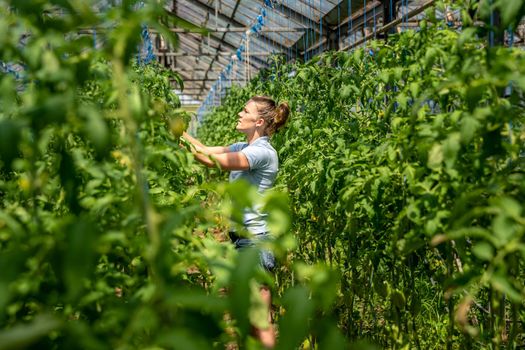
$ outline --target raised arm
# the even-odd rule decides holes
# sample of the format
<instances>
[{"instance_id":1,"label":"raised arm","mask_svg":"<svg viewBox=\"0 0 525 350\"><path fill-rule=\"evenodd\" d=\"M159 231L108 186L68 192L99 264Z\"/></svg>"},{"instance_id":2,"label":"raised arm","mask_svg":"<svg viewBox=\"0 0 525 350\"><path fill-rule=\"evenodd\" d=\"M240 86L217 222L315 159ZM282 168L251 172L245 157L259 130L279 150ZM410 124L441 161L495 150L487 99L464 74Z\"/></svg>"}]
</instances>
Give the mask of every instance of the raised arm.
<instances>
[{"instance_id":1,"label":"raised arm","mask_svg":"<svg viewBox=\"0 0 525 350\"><path fill-rule=\"evenodd\" d=\"M248 170L250 167L248 160L244 153L240 152L232 152L216 154L207 155L202 153L193 152L196 160L205 165L209 167L217 166L223 170Z\"/></svg>"},{"instance_id":2,"label":"raised arm","mask_svg":"<svg viewBox=\"0 0 525 350\"><path fill-rule=\"evenodd\" d=\"M203 144L198 140L187 133L183 132L182 136L185 139L194 146L195 150L199 153L202 153L206 155L214 154L229 153L230 151L228 147L220 146L207 146Z\"/></svg>"}]
</instances>

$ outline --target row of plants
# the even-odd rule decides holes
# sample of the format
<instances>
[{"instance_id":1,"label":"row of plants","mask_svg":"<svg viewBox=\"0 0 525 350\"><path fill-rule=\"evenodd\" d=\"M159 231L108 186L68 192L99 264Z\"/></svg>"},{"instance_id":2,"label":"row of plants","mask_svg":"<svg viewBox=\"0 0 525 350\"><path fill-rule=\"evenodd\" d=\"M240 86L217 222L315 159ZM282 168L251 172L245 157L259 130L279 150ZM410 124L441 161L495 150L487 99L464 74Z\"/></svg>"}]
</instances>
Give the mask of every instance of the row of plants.
<instances>
[{"instance_id":1,"label":"row of plants","mask_svg":"<svg viewBox=\"0 0 525 350\"><path fill-rule=\"evenodd\" d=\"M168 31L168 26L189 26L182 20L167 16L159 2L125 1L97 12L91 2L57 1L0 1L0 60L24 67L17 76L5 71L0 76L0 307L0 349L211 349L229 347L256 349L261 346L250 337L251 325L260 325L266 318L255 282L272 278L256 268L258 256L254 251L238 255L231 246L217 241L215 235L227 226L225 218L238 216L243 207L258 199L267 208L274 231L283 233L275 248L282 258L293 243L286 234L289 218L287 196L275 192L261 199L245 184L209 183L210 173L196 164L189 152L179 146L178 138L189 122L189 115L180 109L180 102L172 90L174 84L182 88L180 77L155 65L137 65L135 59L144 26L156 29L175 43L177 39ZM301 344L308 335L317 334L323 349L342 349L348 347L335 322L324 312L335 297L337 276L327 268L289 263L288 268L296 273L296 281L275 300L279 313L280 349L291 349ZM87 28L96 29L97 42L93 45L93 36L84 34Z\"/></svg>"},{"instance_id":2,"label":"row of plants","mask_svg":"<svg viewBox=\"0 0 525 350\"><path fill-rule=\"evenodd\" d=\"M494 11L500 11L503 28L515 28L525 11L524 2L438 2L437 8L444 12L446 5L461 9L463 28L458 31L435 18L435 8L427 11L418 31L407 31L350 52L328 52L309 61L286 64L277 56L268 70L263 71L245 87L233 87L222 103L208 114L198 132L206 144L226 144L239 141L234 129L237 113L252 95L262 94L290 104L293 113L287 129L271 138L281 162L277 188L289 194L292 210L292 232L297 241L297 248L289 259L328 264L342 275L338 295L330 310L337 316L340 328L350 340L369 340L384 348L399 349L513 349L524 345L525 339L524 321L525 199L524 157L525 151L525 54L522 50L488 44L488 36L501 34L501 29L490 26ZM295 281L285 263L277 273L277 284L284 289Z\"/></svg>"}]
</instances>

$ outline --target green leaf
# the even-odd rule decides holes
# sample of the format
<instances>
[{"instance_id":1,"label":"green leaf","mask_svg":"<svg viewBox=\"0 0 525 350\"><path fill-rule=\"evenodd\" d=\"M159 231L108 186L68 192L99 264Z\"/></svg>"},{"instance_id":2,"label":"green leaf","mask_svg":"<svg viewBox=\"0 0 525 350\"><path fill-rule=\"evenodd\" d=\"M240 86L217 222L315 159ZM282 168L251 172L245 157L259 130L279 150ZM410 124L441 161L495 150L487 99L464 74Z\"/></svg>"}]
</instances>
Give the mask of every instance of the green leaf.
<instances>
[{"instance_id":1,"label":"green leaf","mask_svg":"<svg viewBox=\"0 0 525 350\"><path fill-rule=\"evenodd\" d=\"M501 274L495 274L490 277L490 282L494 289L506 294L509 299L517 303L521 303L523 300L523 291L518 291L508 279L505 275Z\"/></svg>"},{"instance_id":2,"label":"green leaf","mask_svg":"<svg viewBox=\"0 0 525 350\"><path fill-rule=\"evenodd\" d=\"M502 22L502 27L507 27L510 25L516 25L523 16L525 8L525 0L499 0L497 4L498 7L501 12Z\"/></svg>"},{"instance_id":3,"label":"green leaf","mask_svg":"<svg viewBox=\"0 0 525 350\"><path fill-rule=\"evenodd\" d=\"M397 308L402 309L404 308L406 301L406 299L404 295L400 290L396 289L394 289L391 294L391 301Z\"/></svg>"},{"instance_id":4,"label":"green leaf","mask_svg":"<svg viewBox=\"0 0 525 350\"><path fill-rule=\"evenodd\" d=\"M518 201L513 198L509 197L502 197L494 199L490 202L498 207L503 215L506 215L514 219L519 220L521 217L522 207Z\"/></svg>"},{"instance_id":5,"label":"green leaf","mask_svg":"<svg viewBox=\"0 0 525 350\"><path fill-rule=\"evenodd\" d=\"M276 350L285 350L297 348L304 339L308 333L308 321L312 315L314 310L314 306L309 297L308 291L305 287L297 286L288 290L282 299L283 305L285 312L284 316L279 321L280 338Z\"/></svg>"},{"instance_id":6,"label":"green leaf","mask_svg":"<svg viewBox=\"0 0 525 350\"><path fill-rule=\"evenodd\" d=\"M328 330L324 329L320 337L320 341L319 348L321 350L339 350L348 349L348 345L345 337L341 333L341 332L335 324L328 328Z\"/></svg>"},{"instance_id":7,"label":"green leaf","mask_svg":"<svg viewBox=\"0 0 525 350\"><path fill-rule=\"evenodd\" d=\"M397 102L399 103L399 107L402 109L406 109L408 104L408 101L409 99L407 95L403 93L400 93L397 97Z\"/></svg>"},{"instance_id":8,"label":"green leaf","mask_svg":"<svg viewBox=\"0 0 525 350\"><path fill-rule=\"evenodd\" d=\"M10 120L0 120L0 160L1 162L0 167L5 167L9 171L11 168L12 161L17 157L18 153L18 147L21 137L22 129L20 123L16 121Z\"/></svg>"},{"instance_id":9,"label":"green leaf","mask_svg":"<svg viewBox=\"0 0 525 350\"><path fill-rule=\"evenodd\" d=\"M79 295L84 288L84 279L91 275L94 271L96 241L98 237L98 233L95 226L88 219L82 218L76 218L75 222L66 227L66 239L64 248L65 250L63 260L63 276L67 286L69 297L73 299Z\"/></svg>"},{"instance_id":10,"label":"green leaf","mask_svg":"<svg viewBox=\"0 0 525 350\"><path fill-rule=\"evenodd\" d=\"M351 86L349 85L344 85L341 90L340 95L341 98L346 99L350 97L353 91Z\"/></svg>"},{"instance_id":11,"label":"green leaf","mask_svg":"<svg viewBox=\"0 0 525 350\"><path fill-rule=\"evenodd\" d=\"M380 346L369 341L365 340L359 340L350 344L350 350L379 350L383 348Z\"/></svg>"},{"instance_id":12,"label":"green leaf","mask_svg":"<svg viewBox=\"0 0 525 350\"><path fill-rule=\"evenodd\" d=\"M440 168L441 164L442 163L444 158L442 145L437 143L432 146L432 147L429 152L428 157L427 166L431 169L435 170L439 168Z\"/></svg>"},{"instance_id":13,"label":"green leaf","mask_svg":"<svg viewBox=\"0 0 525 350\"><path fill-rule=\"evenodd\" d=\"M466 94L465 98L470 110L473 111L482 101L482 97L484 93L487 89L487 87L483 81L473 81L466 89Z\"/></svg>"},{"instance_id":14,"label":"green leaf","mask_svg":"<svg viewBox=\"0 0 525 350\"><path fill-rule=\"evenodd\" d=\"M250 249L246 248L239 252L232 275L229 299L230 305L233 315L237 321L237 325L243 338L247 336L251 327L249 316L249 314L251 307L251 302L250 298L251 294L251 281L254 277L259 266L259 252L255 249Z\"/></svg>"},{"instance_id":15,"label":"green leaf","mask_svg":"<svg viewBox=\"0 0 525 350\"><path fill-rule=\"evenodd\" d=\"M447 168L452 168L456 160L458 152L460 149L460 133L451 133L445 141L444 141L442 146L443 156Z\"/></svg>"},{"instance_id":16,"label":"green leaf","mask_svg":"<svg viewBox=\"0 0 525 350\"><path fill-rule=\"evenodd\" d=\"M310 288L317 305L326 310L330 308L336 297L337 291L337 286L339 282L339 276L337 272L322 264L311 265L302 263L298 263L294 266L297 272L297 279L302 282Z\"/></svg>"},{"instance_id":17,"label":"green leaf","mask_svg":"<svg viewBox=\"0 0 525 350\"><path fill-rule=\"evenodd\" d=\"M198 288L192 288L190 289L179 289L171 291L173 296L169 302L186 309L211 313L221 313L225 311L227 306L227 299L207 294L205 291Z\"/></svg>"},{"instance_id":18,"label":"green leaf","mask_svg":"<svg viewBox=\"0 0 525 350\"><path fill-rule=\"evenodd\" d=\"M62 326L62 322L53 316L45 314L36 315L33 320L27 323L18 323L11 328L0 331L0 350L16 350L25 348L34 343L51 332L58 329Z\"/></svg>"},{"instance_id":19,"label":"green leaf","mask_svg":"<svg viewBox=\"0 0 525 350\"><path fill-rule=\"evenodd\" d=\"M110 138L108 125L101 114L97 109L92 106L84 106L81 111L86 118L85 129L85 133L88 138L92 143L98 155L104 155L108 153L110 144Z\"/></svg>"},{"instance_id":20,"label":"green leaf","mask_svg":"<svg viewBox=\"0 0 525 350\"><path fill-rule=\"evenodd\" d=\"M500 245L504 245L512 239L516 230L516 225L513 220L508 217L504 215L499 215L492 221L492 227L496 238L498 238Z\"/></svg>"},{"instance_id":21,"label":"green leaf","mask_svg":"<svg viewBox=\"0 0 525 350\"><path fill-rule=\"evenodd\" d=\"M467 116L461 119L461 140L464 144L468 144L472 139L480 126L480 124L476 119L469 116Z\"/></svg>"},{"instance_id":22,"label":"green leaf","mask_svg":"<svg viewBox=\"0 0 525 350\"><path fill-rule=\"evenodd\" d=\"M159 343L169 348L180 350L203 350L212 349L212 346L197 332L191 330L180 328L172 329L168 332L161 334L158 339Z\"/></svg>"},{"instance_id":23,"label":"green leaf","mask_svg":"<svg viewBox=\"0 0 525 350\"><path fill-rule=\"evenodd\" d=\"M475 244L472 248L472 252L473 252L475 256L482 260L489 261L493 258L494 252L492 245L486 242L480 242Z\"/></svg>"}]
</instances>

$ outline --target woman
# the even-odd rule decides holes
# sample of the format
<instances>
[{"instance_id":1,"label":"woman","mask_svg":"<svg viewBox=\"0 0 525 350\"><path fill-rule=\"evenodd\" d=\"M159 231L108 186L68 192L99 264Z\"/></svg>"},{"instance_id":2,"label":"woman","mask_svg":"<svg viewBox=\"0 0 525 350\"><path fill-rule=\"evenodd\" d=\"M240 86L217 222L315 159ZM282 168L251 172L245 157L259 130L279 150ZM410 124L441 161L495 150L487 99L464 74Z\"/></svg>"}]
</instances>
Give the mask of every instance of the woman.
<instances>
[{"instance_id":1,"label":"woman","mask_svg":"<svg viewBox=\"0 0 525 350\"><path fill-rule=\"evenodd\" d=\"M278 105L271 98L264 96L254 96L246 104L240 113L236 129L246 135L246 142L240 142L224 147L220 146L208 147L186 133L183 133L183 137L194 146L193 154L198 161L210 167L217 165L222 169L231 171L229 179L233 181L243 178L256 187L261 193L273 186L278 170L278 157L276 152L269 142L269 138L285 124L290 112L288 104L285 102ZM243 218L244 227L252 235L248 238L241 238L234 232L229 232L236 249L254 245L256 241L265 239L269 235L265 220L266 216L255 208L245 210ZM271 320L271 316L269 312L270 327L266 329L255 329L255 334L264 346L271 348L275 345L275 335ZM268 270L273 269L275 264L273 255L267 251L261 251L261 265ZM262 298L270 310L271 302L271 294L268 287L261 287L260 291Z\"/></svg>"}]
</instances>

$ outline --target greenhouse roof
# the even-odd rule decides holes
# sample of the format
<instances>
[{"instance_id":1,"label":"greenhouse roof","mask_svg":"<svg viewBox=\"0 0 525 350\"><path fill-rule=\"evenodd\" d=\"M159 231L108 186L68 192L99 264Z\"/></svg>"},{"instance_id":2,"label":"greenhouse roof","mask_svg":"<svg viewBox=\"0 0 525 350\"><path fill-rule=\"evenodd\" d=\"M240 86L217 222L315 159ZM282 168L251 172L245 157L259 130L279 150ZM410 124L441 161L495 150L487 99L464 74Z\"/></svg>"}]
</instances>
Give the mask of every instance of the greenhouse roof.
<instances>
[{"instance_id":1,"label":"greenhouse roof","mask_svg":"<svg viewBox=\"0 0 525 350\"><path fill-rule=\"evenodd\" d=\"M267 59L271 54L278 53L285 55L288 62L298 59L307 59L317 52L330 47L330 41L336 32L336 46L344 46L344 35L353 27L362 26L366 17L369 24L373 21L378 26L383 7L381 1L373 0L226 0L172 0L167 2L166 9L169 15L180 18L194 25L208 29L208 34L199 33L195 30L173 29L178 38L177 48L168 44L160 37L155 37L155 53L158 61L176 71L182 76L185 85L183 92L187 100L202 101L219 78L226 79L226 71L230 82L238 82L254 76L259 70L268 66ZM400 0L391 0L394 5ZM244 65L238 65L239 61L244 61Z\"/></svg>"}]
</instances>

